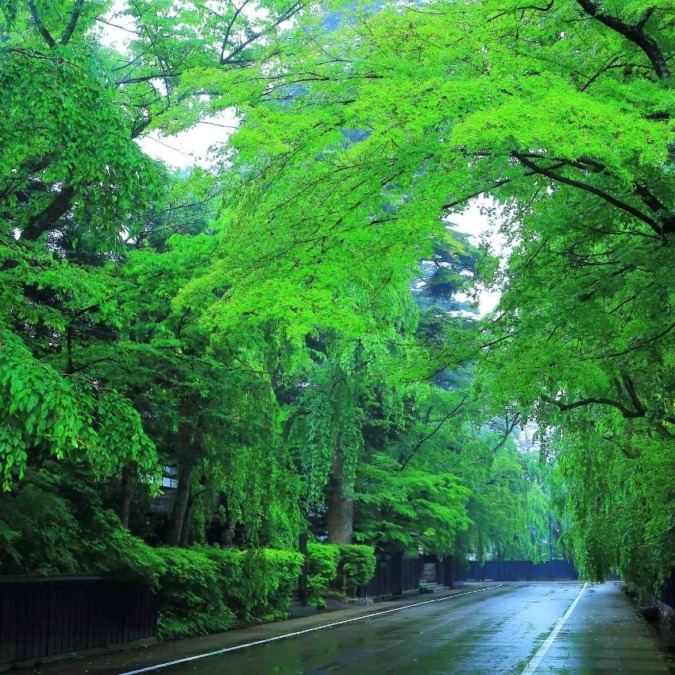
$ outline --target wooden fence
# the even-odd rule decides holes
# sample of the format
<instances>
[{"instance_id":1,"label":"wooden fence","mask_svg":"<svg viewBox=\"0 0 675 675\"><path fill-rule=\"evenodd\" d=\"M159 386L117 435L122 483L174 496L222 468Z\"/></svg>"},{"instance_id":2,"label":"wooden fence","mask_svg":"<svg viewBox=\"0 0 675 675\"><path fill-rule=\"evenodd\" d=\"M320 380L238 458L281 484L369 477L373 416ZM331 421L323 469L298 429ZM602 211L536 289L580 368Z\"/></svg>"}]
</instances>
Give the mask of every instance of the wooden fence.
<instances>
[{"instance_id":1,"label":"wooden fence","mask_svg":"<svg viewBox=\"0 0 675 675\"><path fill-rule=\"evenodd\" d=\"M0 577L0 669L6 669L8 665L26 662L36 662L82 651L103 648L155 637L157 622L157 605L155 596L144 584L120 582L95 576L67 576L38 578L14 577Z\"/></svg>"},{"instance_id":2,"label":"wooden fence","mask_svg":"<svg viewBox=\"0 0 675 675\"><path fill-rule=\"evenodd\" d=\"M538 563L530 561L515 560L497 561L486 561L483 566L474 561L470 561L464 577L468 580L484 581L482 580L503 581L554 580L577 580L579 575L573 564L565 560L555 560Z\"/></svg>"},{"instance_id":3,"label":"wooden fence","mask_svg":"<svg viewBox=\"0 0 675 675\"><path fill-rule=\"evenodd\" d=\"M449 556L443 559L439 559L435 556L403 556L399 554L389 554L385 553L378 556L375 575L371 581L360 588L360 597L378 597L397 596L419 590L424 566L430 564L435 567L434 582L451 587L461 582L461 574L459 564L456 559Z\"/></svg>"}]
</instances>

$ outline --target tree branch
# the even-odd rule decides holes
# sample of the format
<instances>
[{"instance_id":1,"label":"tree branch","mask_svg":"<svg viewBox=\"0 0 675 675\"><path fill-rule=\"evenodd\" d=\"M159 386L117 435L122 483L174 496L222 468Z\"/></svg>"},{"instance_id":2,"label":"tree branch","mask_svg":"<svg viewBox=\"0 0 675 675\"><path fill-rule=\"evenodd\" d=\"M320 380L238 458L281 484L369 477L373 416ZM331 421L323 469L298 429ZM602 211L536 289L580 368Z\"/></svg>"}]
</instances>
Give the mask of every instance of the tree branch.
<instances>
[{"instance_id":1,"label":"tree branch","mask_svg":"<svg viewBox=\"0 0 675 675\"><path fill-rule=\"evenodd\" d=\"M511 422L509 422L508 413L504 416L505 426L502 432L502 437L500 441L491 449L491 454L493 454L503 447L507 441L510 435L518 424L520 423L521 419L520 413L516 413L513 418Z\"/></svg>"},{"instance_id":2,"label":"tree branch","mask_svg":"<svg viewBox=\"0 0 675 675\"><path fill-rule=\"evenodd\" d=\"M36 7L34 0L29 0L28 4L30 9L32 18L41 35L50 48L54 48L56 46L56 42L42 22Z\"/></svg>"},{"instance_id":3,"label":"tree branch","mask_svg":"<svg viewBox=\"0 0 675 675\"><path fill-rule=\"evenodd\" d=\"M554 181L568 185L577 188L595 195L616 207L630 214L649 225L657 234L662 235L664 231L671 232L670 228L667 230L656 221L636 208L614 197L610 194L596 187L555 173L547 168L541 167L522 153L514 151L510 154L525 166L529 168L534 172L545 176Z\"/></svg>"},{"instance_id":4,"label":"tree branch","mask_svg":"<svg viewBox=\"0 0 675 675\"><path fill-rule=\"evenodd\" d=\"M588 406L593 404L610 406L620 411L623 417L627 419L641 418L645 416L644 410L631 410L619 402L614 400L601 397L593 397L579 400L572 403L565 403L559 400L553 399L543 394L540 398L545 402L555 406L564 412L578 408Z\"/></svg>"},{"instance_id":5,"label":"tree branch","mask_svg":"<svg viewBox=\"0 0 675 675\"><path fill-rule=\"evenodd\" d=\"M399 471L403 471L420 448L438 432L448 420L455 416L462 407L468 397L468 392L466 392L459 403L437 423L435 427L418 441L404 460L400 456L399 460L400 466ZM428 412L431 413L431 407Z\"/></svg>"},{"instance_id":6,"label":"tree branch","mask_svg":"<svg viewBox=\"0 0 675 675\"><path fill-rule=\"evenodd\" d=\"M665 58L658 45L654 39L644 33L644 27L655 11L654 7L648 8L638 22L633 25L628 24L617 17L601 12L598 4L590 0L577 0L577 2L584 10L588 14L616 32L622 35L642 50L651 63L658 77L664 80L670 78L670 72Z\"/></svg>"},{"instance_id":7,"label":"tree branch","mask_svg":"<svg viewBox=\"0 0 675 675\"><path fill-rule=\"evenodd\" d=\"M60 217L64 215L71 207L72 200L75 195L75 190L71 185L66 184L47 207L42 211L32 217L22 232L21 239L29 241L35 241L46 231L50 229Z\"/></svg>"},{"instance_id":8,"label":"tree branch","mask_svg":"<svg viewBox=\"0 0 675 675\"><path fill-rule=\"evenodd\" d=\"M67 28L61 40L61 45L66 46L73 34L78 22L84 2L84 0L76 0Z\"/></svg>"},{"instance_id":9,"label":"tree branch","mask_svg":"<svg viewBox=\"0 0 675 675\"><path fill-rule=\"evenodd\" d=\"M613 358L621 356L640 349L652 343L665 336L675 328L675 322L674 322L661 332L647 339L642 341L635 345L622 351L605 355L601 358Z\"/></svg>"}]
</instances>

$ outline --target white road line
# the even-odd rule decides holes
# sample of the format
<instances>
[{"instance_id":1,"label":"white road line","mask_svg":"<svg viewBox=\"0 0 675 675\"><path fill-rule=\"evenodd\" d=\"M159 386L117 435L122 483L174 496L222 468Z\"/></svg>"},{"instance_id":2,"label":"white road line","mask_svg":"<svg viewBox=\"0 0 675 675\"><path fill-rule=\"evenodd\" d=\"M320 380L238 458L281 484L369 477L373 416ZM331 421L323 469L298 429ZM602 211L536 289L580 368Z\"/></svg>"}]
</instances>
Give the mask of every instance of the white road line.
<instances>
[{"instance_id":1,"label":"white road line","mask_svg":"<svg viewBox=\"0 0 675 675\"><path fill-rule=\"evenodd\" d=\"M584 582L584 585L581 589L573 602L566 612L559 620L550 634L523 671L521 675L531 675L536 669L545 656L560 631L572 613L579 602L588 584Z\"/></svg>"},{"instance_id":2,"label":"white road line","mask_svg":"<svg viewBox=\"0 0 675 675\"><path fill-rule=\"evenodd\" d=\"M494 586L447 596L411 604L336 622L331 623L278 636L218 650L147 667L122 673L119 675L135 675L158 670L172 666L210 657L289 638L350 623L428 604L441 602L451 599L502 587L503 583Z\"/></svg>"}]
</instances>

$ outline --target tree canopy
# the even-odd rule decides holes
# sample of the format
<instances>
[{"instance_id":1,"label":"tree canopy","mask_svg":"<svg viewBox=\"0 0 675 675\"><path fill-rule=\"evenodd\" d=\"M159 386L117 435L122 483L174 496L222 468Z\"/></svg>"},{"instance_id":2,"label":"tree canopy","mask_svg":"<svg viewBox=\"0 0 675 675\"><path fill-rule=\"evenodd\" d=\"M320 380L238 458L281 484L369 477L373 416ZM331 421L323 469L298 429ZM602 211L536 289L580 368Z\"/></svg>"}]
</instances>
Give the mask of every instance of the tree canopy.
<instances>
[{"instance_id":1,"label":"tree canopy","mask_svg":"<svg viewBox=\"0 0 675 675\"><path fill-rule=\"evenodd\" d=\"M601 580L614 568L635 585L657 585L673 562L674 413L672 248L675 231L672 57L675 14L671 1L557 0L526 5L519 0L321 5L283 0L197 3L10 0L0 4L0 74L4 115L0 116L0 397L1 539L8 544L1 569L71 571L79 554L70 546L58 560L46 549L85 531L93 561L102 546L92 520L127 536L125 528L153 543L294 547L301 529L340 545L355 539L388 550L499 557L569 554L587 577ZM218 129L225 110L237 119L235 132L223 135L208 167L178 172L144 154L138 142L149 134L168 136L190 129ZM506 242L502 252L476 246L451 223L469 204L478 204ZM481 284L501 293L498 308L479 320L474 305ZM542 446L537 459L516 438L527 422L536 423ZM38 517L49 508L59 515L52 529L29 545ZM168 480L173 499L161 517L155 514ZM94 515L80 506L87 491L95 492ZM127 35L124 42L108 40L112 29Z\"/></svg>"}]
</instances>

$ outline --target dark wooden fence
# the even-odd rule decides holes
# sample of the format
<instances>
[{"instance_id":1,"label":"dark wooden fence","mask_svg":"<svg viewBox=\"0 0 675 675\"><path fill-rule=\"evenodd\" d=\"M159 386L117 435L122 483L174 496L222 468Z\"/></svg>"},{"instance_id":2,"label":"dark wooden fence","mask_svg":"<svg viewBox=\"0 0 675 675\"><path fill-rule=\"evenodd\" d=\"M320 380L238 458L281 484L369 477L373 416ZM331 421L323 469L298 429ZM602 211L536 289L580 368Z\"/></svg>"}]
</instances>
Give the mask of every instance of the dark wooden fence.
<instances>
[{"instance_id":1,"label":"dark wooden fence","mask_svg":"<svg viewBox=\"0 0 675 675\"><path fill-rule=\"evenodd\" d=\"M438 560L436 564L437 568L437 582L449 588L462 584L466 576L466 564L458 558L452 556L448 556L441 560Z\"/></svg>"},{"instance_id":2,"label":"dark wooden fence","mask_svg":"<svg viewBox=\"0 0 675 675\"><path fill-rule=\"evenodd\" d=\"M451 557L440 560L433 556L422 557L418 556L405 557L400 554L385 554L378 555L375 575L371 581L360 588L359 593L360 597L376 597L397 596L419 590L421 577L422 564L432 562L436 565L436 577L435 581L448 587L455 585L462 581L458 561Z\"/></svg>"},{"instance_id":3,"label":"dark wooden fence","mask_svg":"<svg viewBox=\"0 0 675 675\"><path fill-rule=\"evenodd\" d=\"M482 580L505 581L550 580L577 580L579 575L573 564L565 560L555 560L538 563L530 561L510 560L508 561L488 561L483 565L471 560L465 574L467 580L484 581Z\"/></svg>"},{"instance_id":4,"label":"dark wooden fence","mask_svg":"<svg viewBox=\"0 0 675 675\"><path fill-rule=\"evenodd\" d=\"M79 651L107 647L155 637L157 622L157 607L155 595L142 584L121 582L93 576L49 577L42 578L0 577L0 669L5 669L8 664L39 661Z\"/></svg>"},{"instance_id":5,"label":"dark wooden fence","mask_svg":"<svg viewBox=\"0 0 675 675\"><path fill-rule=\"evenodd\" d=\"M405 557L401 558L401 589L403 593L417 590L419 589L420 575L421 570L420 565L420 558L416 556L414 557Z\"/></svg>"},{"instance_id":6,"label":"dark wooden fence","mask_svg":"<svg viewBox=\"0 0 675 675\"><path fill-rule=\"evenodd\" d=\"M670 575L666 579L661 589L660 600L671 608L675 609L675 567L672 567Z\"/></svg>"}]
</instances>

